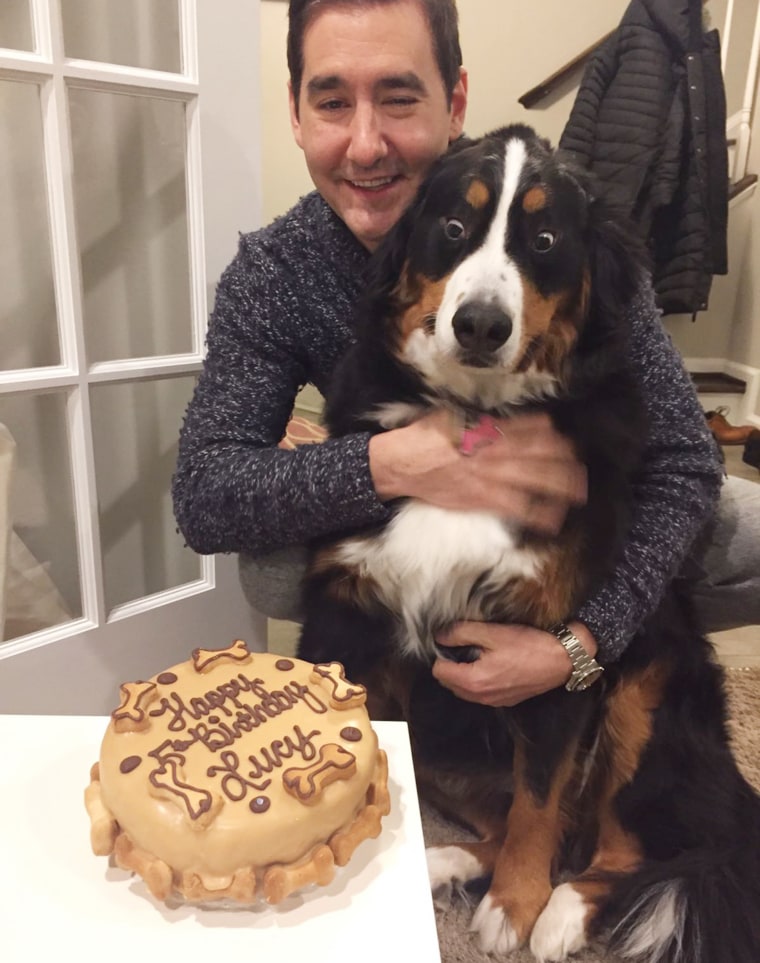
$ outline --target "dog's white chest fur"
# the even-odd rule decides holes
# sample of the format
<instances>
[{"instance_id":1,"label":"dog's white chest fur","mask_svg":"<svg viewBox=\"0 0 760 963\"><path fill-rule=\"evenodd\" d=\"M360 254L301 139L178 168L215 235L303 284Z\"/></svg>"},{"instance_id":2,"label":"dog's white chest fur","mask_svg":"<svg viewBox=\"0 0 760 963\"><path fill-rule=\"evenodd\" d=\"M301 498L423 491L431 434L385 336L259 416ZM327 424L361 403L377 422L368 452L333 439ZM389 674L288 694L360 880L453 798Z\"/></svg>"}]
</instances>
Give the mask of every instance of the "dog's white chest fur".
<instances>
[{"instance_id":1,"label":"dog's white chest fur","mask_svg":"<svg viewBox=\"0 0 760 963\"><path fill-rule=\"evenodd\" d=\"M484 615L480 602L485 591L504 585L514 578L538 578L542 563L541 552L520 546L514 530L490 513L445 510L414 499L403 505L383 532L370 538L359 537L346 540L340 547L340 558L345 565L374 581L384 602L401 617L405 625L403 644L408 651L431 656L429 630L463 619L481 619ZM477 582L479 591L472 592Z\"/></svg>"}]
</instances>

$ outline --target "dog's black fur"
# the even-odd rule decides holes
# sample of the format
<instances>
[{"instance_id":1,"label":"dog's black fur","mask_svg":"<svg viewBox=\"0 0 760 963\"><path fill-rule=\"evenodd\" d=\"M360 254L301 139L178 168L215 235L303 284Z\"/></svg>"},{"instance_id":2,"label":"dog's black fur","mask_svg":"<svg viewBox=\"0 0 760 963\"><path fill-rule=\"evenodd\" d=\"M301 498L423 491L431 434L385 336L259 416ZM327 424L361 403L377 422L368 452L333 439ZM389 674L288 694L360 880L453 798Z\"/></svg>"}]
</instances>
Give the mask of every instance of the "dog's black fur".
<instances>
[{"instance_id":1,"label":"dog's black fur","mask_svg":"<svg viewBox=\"0 0 760 963\"><path fill-rule=\"evenodd\" d=\"M412 614L399 608L405 586L389 588L394 576L386 564L367 571L360 555L382 542L407 502L394 503L387 524L318 543L304 590L306 616L298 655L313 661L340 660L353 681L365 681L386 714L408 720L423 790L496 843L489 857L478 852L484 871L494 871L487 912L503 913L513 941L485 947L498 951L529 939L560 872L572 869L588 912L584 938L611 931L611 945L635 960L668 963L749 963L760 955L760 800L735 767L729 746L721 671L696 624L687 595L674 587L616 664L608 666L602 681L581 693L559 689L510 709L492 709L458 700L434 681L429 667L439 653L434 636L459 617L532 624L544 628L571 613L617 563L627 528L647 431L642 406L626 363L626 310L642 280L644 257L631 232L594 197L593 185L525 126L513 126L456 146L435 165L415 201L374 259L374 276L360 317L357 343L342 363L325 415L331 435L384 430L441 406L470 421L482 414L505 417L519 410L545 410L588 467L588 504L571 511L559 537L514 532L514 552L536 550L547 561L541 577L511 576L501 584L488 583L493 571L476 572L464 588L466 611L449 610L442 601L416 601ZM458 269L486 245L504 187L504 156L509 149L520 177L506 217L502 251L528 307L518 320L510 314L508 295L467 297L467 275ZM532 819L546 819L551 808L558 844L536 855L530 881L509 868ZM443 311L443 298L452 285L463 291L471 334L449 340L450 359L440 363L431 345L446 324L455 329L463 316ZM454 567L443 580L442 597L458 597ZM447 383L450 362L466 371ZM507 823L513 767L515 802ZM353 556L340 552L358 538ZM508 358L510 337L521 342Z\"/></svg>"}]
</instances>

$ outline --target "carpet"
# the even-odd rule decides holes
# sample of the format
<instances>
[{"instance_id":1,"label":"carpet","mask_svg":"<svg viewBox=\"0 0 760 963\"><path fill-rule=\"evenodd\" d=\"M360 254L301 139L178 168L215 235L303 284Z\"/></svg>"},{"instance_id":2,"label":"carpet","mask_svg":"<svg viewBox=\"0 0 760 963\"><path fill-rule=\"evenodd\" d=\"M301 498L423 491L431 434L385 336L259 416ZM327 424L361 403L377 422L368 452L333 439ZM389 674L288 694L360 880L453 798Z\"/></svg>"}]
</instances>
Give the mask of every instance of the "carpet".
<instances>
[{"instance_id":1,"label":"carpet","mask_svg":"<svg viewBox=\"0 0 760 963\"><path fill-rule=\"evenodd\" d=\"M760 792L760 668L730 668L725 670L731 717L731 728L734 752L738 763L747 778ZM442 963L493 963L493 958L479 952L475 938L467 931L476 903L468 906L462 898L458 897L446 907L436 906L436 916ZM470 838L466 832L442 818L436 811L422 803L422 822L426 845L437 845ZM571 958L578 963L622 963L619 958L605 953L602 944L589 947ZM525 948L509 957L510 963L535 963L535 957Z\"/></svg>"}]
</instances>

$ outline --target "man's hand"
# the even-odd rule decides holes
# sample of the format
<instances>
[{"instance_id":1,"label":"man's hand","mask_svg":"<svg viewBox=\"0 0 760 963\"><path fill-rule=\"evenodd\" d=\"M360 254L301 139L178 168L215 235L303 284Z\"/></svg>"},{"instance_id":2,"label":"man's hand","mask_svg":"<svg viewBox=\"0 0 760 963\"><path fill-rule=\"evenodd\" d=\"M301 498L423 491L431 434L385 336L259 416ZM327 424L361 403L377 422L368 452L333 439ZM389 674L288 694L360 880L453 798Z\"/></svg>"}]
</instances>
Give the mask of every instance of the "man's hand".
<instances>
[{"instance_id":1,"label":"man's hand","mask_svg":"<svg viewBox=\"0 0 760 963\"><path fill-rule=\"evenodd\" d=\"M462 428L447 411L436 411L407 426L374 436L370 441L370 467L378 496L385 500L403 496L414 497L443 508L458 510L486 510L534 530L554 534L560 530L569 506L584 503L587 495L585 467L580 463L569 440L555 430L547 415L527 414L495 421L496 435L466 456L460 450Z\"/></svg>"},{"instance_id":2,"label":"man's hand","mask_svg":"<svg viewBox=\"0 0 760 963\"><path fill-rule=\"evenodd\" d=\"M565 684L570 677L572 664L564 648L552 634L529 626L517 624L507 625L479 622L461 622L436 640L442 646L474 646L480 649L480 657L473 663L459 663L440 658L434 663L432 673L437 680L461 699L489 706L511 706ZM569 624L591 656L596 655L597 645L588 629L578 621Z\"/></svg>"}]
</instances>

